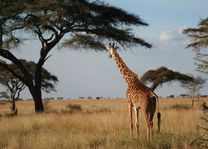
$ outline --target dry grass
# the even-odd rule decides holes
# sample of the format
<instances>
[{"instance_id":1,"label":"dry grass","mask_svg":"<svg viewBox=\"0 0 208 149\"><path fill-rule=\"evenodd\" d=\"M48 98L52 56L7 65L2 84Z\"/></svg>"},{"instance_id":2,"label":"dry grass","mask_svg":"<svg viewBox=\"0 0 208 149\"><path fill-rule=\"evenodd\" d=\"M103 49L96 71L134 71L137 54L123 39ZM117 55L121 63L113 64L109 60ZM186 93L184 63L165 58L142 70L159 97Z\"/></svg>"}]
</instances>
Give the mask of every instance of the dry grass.
<instances>
[{"instance_id":1,"label":"dry grass","mask_svg":"<svg viewBox=\"0 0 208 149\"><path fill-rule=\"evenodd\" d=\"M0 119L0 148L17 149L21 148L22 149L55 149L60 148L66 149L70 148L77 149L85 149L109 148L113 149L124 148L122 149L131 148L151 148L166 149L171 148L175 149L182 148L189 148L188 144L197 136L197 132L196 128L199 123L201 113L199 108L196 107L192 108L185 108L179 105L191 105L191 100L176 100L170 99L166 100L162 99L160 103L160 107L162 115L162 123L161 134L155 134L152 143L146 141L146 130L143 117L140 117L141 121L140 130L140 140L129 137L128 119L127 108L125 100L73 100L53 101L47 102L48 113L40 114L34 114L33 101L21 101L17 102L18 113L18 117L6 117L2 116ZM4 105L0 105L0 114L5 115L9 110L9 104ZM72 106L79 107L79 105L81 110L75 110L75 112L70 112ZM156 125L154 129L156 131Z\"/></svg>"}]
</instances>

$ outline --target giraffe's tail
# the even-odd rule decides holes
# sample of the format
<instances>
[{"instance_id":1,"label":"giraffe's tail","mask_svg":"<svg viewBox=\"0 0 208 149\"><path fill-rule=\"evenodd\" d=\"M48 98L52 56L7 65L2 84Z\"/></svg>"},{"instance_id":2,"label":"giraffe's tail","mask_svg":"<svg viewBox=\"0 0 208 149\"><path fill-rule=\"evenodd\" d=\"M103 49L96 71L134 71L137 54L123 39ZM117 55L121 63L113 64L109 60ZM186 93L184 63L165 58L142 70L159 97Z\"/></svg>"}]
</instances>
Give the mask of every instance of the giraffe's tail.
<instances>
[{"instance_id":1,"label":"giraffe's tail","mask_svg":"<svg viewBox=\"0 0 208 149\"><path fill-rule=\"evenodd\" d=\"M161 113L159 111L159 100L157 96L157 119L158 129L158 133L160 133L160 129L161 121Z\"/></svg>"}]
</instances>

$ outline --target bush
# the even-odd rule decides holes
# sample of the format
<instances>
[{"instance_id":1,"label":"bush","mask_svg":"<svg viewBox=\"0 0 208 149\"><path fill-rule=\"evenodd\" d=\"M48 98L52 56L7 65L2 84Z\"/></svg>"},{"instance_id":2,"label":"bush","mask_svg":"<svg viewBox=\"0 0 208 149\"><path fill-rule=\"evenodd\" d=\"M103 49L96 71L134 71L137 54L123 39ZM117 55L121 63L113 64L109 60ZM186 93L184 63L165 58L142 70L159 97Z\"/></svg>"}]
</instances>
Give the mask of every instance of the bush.
<instances>
[{"instance_id":1,"label":"bush","mask_svg":"<svg viewBox=\"0 0 208 149\"><path fill-rule=\"evenodd\" d=\"M187 110L191 108L191 106L190 105L182 104L172 104L174 105L170 106L171 109L182 110Z\"/></svg>"},{"instance_id":2,"label":"bush","mask_svg":"<svg viewBox=\"0 0 208 149\"><path fill-rule=\"evenodd\" d=\"M199 132L199 136L194 140L190 143L191 146L196 145L200 147L201 148L208 148L208 107L205 102L202 104L203 110L202 108L203 112L203 116L201 118L201 123L198 127Z\"/></svg>"},{"instance_id":3,"label":"bush","mask_svg":"<svg viewBox=\"0 0 208 149\"><path fill-rule=\"evenodd\" d=\"M50 101L48 100L44 100L43 103L43 105L45 112L49 112L50 108L51 108L49 104L50 104Z\"/></svg>"},{"instance_id":4,"label":"bush","mask_svg":"<svg viewBox=\"0 0 208 149\"><path fill-rule=\"evenodd\" d=\"M69 104L68 103L67 108L69 111L68 112L72 114L75 113L82 112L82 110L81 105L77 104Z\"/></svg>"}]
</instances>

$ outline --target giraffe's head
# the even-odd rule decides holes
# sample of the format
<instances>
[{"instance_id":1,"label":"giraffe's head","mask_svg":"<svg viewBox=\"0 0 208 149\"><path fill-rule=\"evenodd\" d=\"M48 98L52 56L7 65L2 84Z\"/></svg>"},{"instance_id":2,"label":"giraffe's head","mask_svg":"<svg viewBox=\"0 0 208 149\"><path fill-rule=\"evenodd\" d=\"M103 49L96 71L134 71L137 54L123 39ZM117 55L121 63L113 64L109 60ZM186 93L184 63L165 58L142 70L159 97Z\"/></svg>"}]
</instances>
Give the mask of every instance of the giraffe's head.
<instances>
[{"instance_id":1,"label":"giraffe's head","mask_svg":"<svg viewBox=\"0 0 208 149\"><path fill-rule=\"evenodd\" d=\"M107 45L106 48L109 52L109 58L111 58L115 53L118 48L116 45L116 48L113 42L113 44L109 43L108 47Z\"/></svg>"}]
</instances>

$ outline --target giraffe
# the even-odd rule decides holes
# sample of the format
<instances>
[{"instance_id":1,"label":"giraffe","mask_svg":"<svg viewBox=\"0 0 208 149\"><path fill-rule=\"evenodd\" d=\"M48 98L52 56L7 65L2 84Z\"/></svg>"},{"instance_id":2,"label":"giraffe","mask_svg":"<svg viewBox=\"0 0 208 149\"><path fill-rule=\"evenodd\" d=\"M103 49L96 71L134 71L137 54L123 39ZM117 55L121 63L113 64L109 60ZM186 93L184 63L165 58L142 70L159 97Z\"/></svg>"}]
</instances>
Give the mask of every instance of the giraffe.
<instances>
[{"instance_id":1,"label":"giraffe","mask_svg":"<svg viewBox=\"0 0 208 149\"><path fill-rule=\"evenodd\" d=\"M152 89L146 86L140 81L138 76L127 66L117 52L117 47L114 46L114 44L108 44L110 45L106 47L110 54L109 57L114 59L116 63L121 74L126 82L127 86L126 96L128 105L129 121L130 127L130 131L131 137L133 134L133 115L132 110L134 110L135 117L134 120L134 125L138 139L139 137L139 110L141 109L145 118L146 122L147 132L147 140L151 140L152 139L153 131L153 117L156 110L156 104L157 106L157 110L158 110L157 114L158 124L158 133L160 130L160 121L161 115L159 111L159 102L158 97L152 90Z\"/></svg>"}]
</instances>

